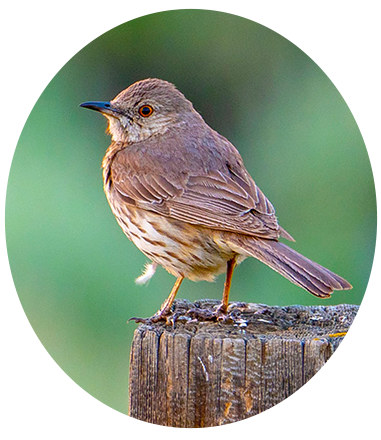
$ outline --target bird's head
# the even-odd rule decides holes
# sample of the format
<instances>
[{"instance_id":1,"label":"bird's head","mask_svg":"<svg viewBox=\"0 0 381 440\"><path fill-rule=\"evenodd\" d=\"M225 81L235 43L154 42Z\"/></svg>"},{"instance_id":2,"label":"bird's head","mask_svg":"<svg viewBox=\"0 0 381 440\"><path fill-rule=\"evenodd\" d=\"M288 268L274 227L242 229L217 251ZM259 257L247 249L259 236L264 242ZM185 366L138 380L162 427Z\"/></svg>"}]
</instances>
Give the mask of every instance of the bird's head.
<instances>
[{"instance_id":1,"label":"bird's head","mask_svg":"<svg viewBox=\"0 0 381 440\"><path fill-rule=\"evenodd\" d=\"M118 94L114 99L109 102L103 101L96 101L84 102L79 106L98 111L107 118L109 123L108 130L114 142L125 142L130 143L142 141L153 135L165 133L169 127L183 124L198 115L195 111L191 102L187 100L183 94L172 84L166 81L158 79L146 79L135 83Z\"/></svg>"}]
</instances>

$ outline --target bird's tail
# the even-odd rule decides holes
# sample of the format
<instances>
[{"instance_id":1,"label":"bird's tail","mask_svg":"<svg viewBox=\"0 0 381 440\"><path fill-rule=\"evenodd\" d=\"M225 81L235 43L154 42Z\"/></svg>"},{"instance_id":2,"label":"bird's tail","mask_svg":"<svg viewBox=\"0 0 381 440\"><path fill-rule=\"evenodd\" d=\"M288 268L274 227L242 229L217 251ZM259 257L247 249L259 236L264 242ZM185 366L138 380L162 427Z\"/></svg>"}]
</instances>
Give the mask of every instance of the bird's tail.
<instances>
[{"instance_id":1,"label":"bird's tail","mask_svg":"<svg viewBox=\"0 0 381 440\"><path fill-rule=\"evenodd\" d=\"M352 288L351 284L343 278L320 265L308 259L283 243L272 240L267 240L244 236L232 235L229 241L233 241L235 250L240 254L251 256L261 261L282 275L293 283L303 288L315 296L322 298L328 298L334 290L347 290Z\"/></svg>"}]
</instances>

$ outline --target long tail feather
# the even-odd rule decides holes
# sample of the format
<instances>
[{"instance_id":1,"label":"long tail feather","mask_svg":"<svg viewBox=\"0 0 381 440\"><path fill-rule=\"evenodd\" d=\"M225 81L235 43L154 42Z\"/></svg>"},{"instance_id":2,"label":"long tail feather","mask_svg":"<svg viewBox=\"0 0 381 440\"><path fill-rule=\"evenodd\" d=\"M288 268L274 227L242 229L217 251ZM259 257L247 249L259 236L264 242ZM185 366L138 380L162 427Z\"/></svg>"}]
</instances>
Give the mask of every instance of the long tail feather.
<instances>
[{"instance_id":1,"label":"long tail feather","mask_svg":"<svg viewBox=\"0 0 381 440\"><path fill-rule=\"evenodd\" d=\"M231 239L240 249L240 253L245 253L261 261L282 275L293 283L303 288L314 295L323 298L329 297L334 290L346 290L352 288L351 284L343 278L320 265L308 259L283 243L271 240L267 240L238 236L232 236Z\"/></svg>"}]
</instances>

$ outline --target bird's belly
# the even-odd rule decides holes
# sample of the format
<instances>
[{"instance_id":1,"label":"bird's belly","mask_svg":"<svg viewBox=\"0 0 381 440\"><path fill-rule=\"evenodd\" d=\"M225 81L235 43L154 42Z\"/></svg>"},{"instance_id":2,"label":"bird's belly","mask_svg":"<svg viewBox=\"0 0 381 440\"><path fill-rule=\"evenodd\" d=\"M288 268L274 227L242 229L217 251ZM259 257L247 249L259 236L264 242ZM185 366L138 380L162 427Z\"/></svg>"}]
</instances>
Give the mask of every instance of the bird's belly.
<instances>
[{"instance_id":1,"label":"bird's belly","mask_svg":"<svg viewBox=\"0 0 381 440\"><path fill-rule=\"evenodd\" d=\"M215 276L226 271L226 262L234 257L235 253L230 248L228 244L221 244L220 232L188 224L147 211L129 207L127 211L125 207L121 213L117 208L113 210L119 224L129 239L152 261L162 266L169 272L177 277L181 275L194 281L204 280L213 281Z\"/></svg>"}]
</instances>

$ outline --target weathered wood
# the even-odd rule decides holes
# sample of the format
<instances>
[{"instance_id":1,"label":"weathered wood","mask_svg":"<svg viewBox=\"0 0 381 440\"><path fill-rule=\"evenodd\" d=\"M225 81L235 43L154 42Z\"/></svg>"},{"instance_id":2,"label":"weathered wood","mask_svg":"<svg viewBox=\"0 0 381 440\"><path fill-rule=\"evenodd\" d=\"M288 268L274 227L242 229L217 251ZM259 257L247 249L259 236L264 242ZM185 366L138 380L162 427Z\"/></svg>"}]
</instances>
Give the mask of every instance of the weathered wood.
<instances>
[{"instance_id":1,"label":"weathered wood","mask_svg":"<svg viewBox=\"0 0 381 440\"><path fill-rule=\"evenodd\" d=\"M358 311L358 306L344 304L336 306L298 306L274 307L258 304L232 303L229 307L230 322L214 322L201 320L202 312L217 306L218 301L204 300L193 304L184 300L177 300L175 305L173 326L162 323L139 325L135 332L131 351L129 401L129 415L135 418L160 425L179 427L201 427L222 425L250 417L272 407L292 394L318 372L339 345ZM195 314L189 310L202 311Z\"/></svg>"}]
</instances>

